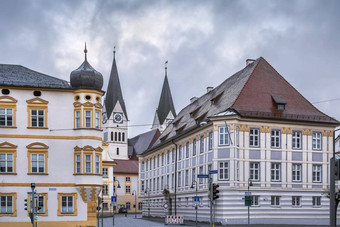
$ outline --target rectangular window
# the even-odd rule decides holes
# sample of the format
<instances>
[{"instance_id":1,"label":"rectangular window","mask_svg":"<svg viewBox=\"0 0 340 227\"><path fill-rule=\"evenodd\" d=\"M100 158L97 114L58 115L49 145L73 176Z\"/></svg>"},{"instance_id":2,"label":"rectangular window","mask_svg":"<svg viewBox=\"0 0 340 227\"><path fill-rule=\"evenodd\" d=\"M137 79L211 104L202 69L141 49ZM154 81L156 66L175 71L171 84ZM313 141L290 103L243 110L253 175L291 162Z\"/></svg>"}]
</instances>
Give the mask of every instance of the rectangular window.
<instances>
[{"instance_id":1,"label":"rectangular window","mask_svg":"<svg viewBox=\"0 0 340 227\"><path fill-rule=\"evenodd\" d=\"M280 148L281 146L281 132L282 131L278 130L273 129L271 132L271 147L274 148Z\"/></svg>"},{"instance_id":2,"label":"rectangular window","mask_svg":"<svg viewBox=\"0 0 340 227\"><path fill-rule=\"evenodd\" d=\"M185 170L185 186L188 186L189 184L189 170Z\"/></svg>"},{"instance_id":3,"label":"rectangular window","mask_svg":"<svg viewBox=\"0 0 340 227\"><path fill-rule=\"evenodd\" d=\"M138 205L138 209L141 210L142 210L142 202L139 202Z\"/></svg>"},{"instance_id":4,"label":"rectangular window","mask_svg":"<svg viewBox=\"0 0 340 227\"><path fill-rule=\"evenodd\" d=\"M182 147L183 146L179 145L179 151L178 160L181 160L182 158Z\"/></svg>"},{"instance_id":5,"label":"rectangular window","mask_svg":"<svg viewBox=\"0 0 340 227\"><path fill-rule=\"evenodd\" d=\"M161 190L163 190L164 182L164 178L165 177L161 176Z\"/></svg>"},{"instance_id":6,"label":"rectangular window","mask_svg":"<svg viewBox=\"0 0 340 227\"><path fill-rule=\"evenodd\" d=\"M167 154L167 164L169 164L170 160L170 151L168 149Z\"/></svg>"},{"instance_id":7,"label":"rectangular window","mask_svg":"<svg viewBox=\"0 0 340 227\"><path fill-rule=\"evenodd\" d=\"M172 149L172 163L176 162L175 161L175 149Z\"/></svg>"},{"instance_id":8,"label":"rectangular window","mask_svg":"<svg viewBox=\"0 0 340 227\"><path fill-rule=\"evenodd\" d=\"M44 110L32 109L31 112L31 127L44 127Z\"/></svg>"},{"instance_id":9,"label":"rectangular window","mask_svg":"<svg viewBox=\"0 0 340 227\"><path fill-rule=\"evenodd\" d=\"M219 180L229 180L229 162L227 161L223 162L219 162Z\"/></svg>"},{"instance_id":10,"label":"rectangular window","mask_svg":"<svg viewBox=\"0 0 340 227\"><path fill-rule=\"evenodd\" d=\"M126 193L130 194L130 186L126 186Z\"/></svg>"},{"instance_id":11,"label":"rectangular window","mask_svg":"<svg viewBox=\"0 0 340 227\"><path fill-rule=\"evenodd\" d=\"M156 189L156 179L154 177L153 182L153 191L157 190Z\"/></svg>"},{"instance_id":12,"label":"rectangular window","mask_svg":"<svg viewBox=\"0 0 340 227\"><path fill-rule=\"evenodd\" d=\"M13 154L4 153L0 153L0 173L13 173Z\"/></svg>"},{"instance_id":13,"label":"rectangular window","mask_svg":"<svg viewBox=\"0 0 340 227\"><path fill-rule=\"evenodd\" d=\"M96 155L96 165L95 163L96 167L96 174L100 174L100 155Z\"/></svg>"},{"instance_id":14,"label":"rectangular window","mask_svg":"<svg viewBox=\"0 0 340 227\"><path fill-rule=\"evenodd\" d=\"M196 154L196 139L194 139L193 142L193 156L197 155Z\"/></svg>"},{"instance_id":15,"label":"rectangular window","mask_svg":"<svg viewBox=\"0 0 340 227\"><path fill-rule=\"evenodd\" d=\"M321 132L313 132L312 137L312 149L315 150L321 150L322 144L322 140L321 142L322 136Z\"/></svg>"},{"instance_id":16,"label":"rectangular window","mask_svg":"<svg viewBox=\"0 0 340 227\"><path fill-rule=\"evenodd\" d=\"M204 151L204 138L203 134L200 138L200 153L203 153Z\"/></svg>"},{"instance_id":17,"label":"rectangular window","mask_svg":"<svg viewBox=\"0 0 340 227\"><path fill-rule=\"evenodd\" d=\"M45 171L45 155L43 154L31 154L31 172L34 173L44 173Z\"/></svg>"},{"instance_id":18,"label":"rectangular window","mask_svg":"<svg viewBox=\"0 0 340 227\"><path fill-rule=\"evenodd\" d=\"M312 168L312 177L313 182L318 183L322 182L322 166L320 165L313 165Z\"/></svg>"},{"instance_id":19,"label":"rectangular window","mask_svg":"<svg viewBox=\"0 0 340 227\"><path fill-rule=\"evenodd\" d=\"M261 180L260 179L260 163L256 162L250 162L250 180L257 181Z\"/></svg>"},{"instance_id":20,"label":"rectangular window","mask_svg":"<svg viewBox=\"0 0 340 227\"><path fill-rule=\"evenodd\" d=\"M194 181L195 183L196 181L196 168L193 168L192 171L192 185Z\"/></svg>"},{"instance_id":21,"label":"rectangular window","mask_svg":"<svg viewBox=\"0 0 340 227\"><path fill-rule=\"evenodd\" d=\"M100 127L100 112L98 111L95 112L96 118L95 125L96 129L99 129Z\"/></svg>"},{"instance_id":22,"label":"rectangular window","mask_svg":"<svg viewBox=\"0 0 340 227\"><path fill-rule=\"evenodd\" d=\"M213 132L209 132L209 141L208 146L209 150L212 150L213 148Z\"/></svg>"},{"instance_id":23,"label":"rectangular window","mask_svg":"<svg viewBox=\"0 0 340 227\"><path fill-rule=\"evenodd\" d=\"M13 126L13 109L9 108L0 108L0 127L2 126L9 127Z\"/></svg>"},{"instance_id":24,"label":"rectangular window","mask_svg":"<svg viewBox=\"0 0 340 227\"><path fill-rule=\"evenodd\" d=\"M106 178L108 177L108 168L102 168L102 176Z\"/></svg>"},{"instance_id":25,"label":"rectangular window","mask_svg":"<svg viewBox=\"0 0 340 227\"><path fill-rule=\"evenodd\" d=\"M104 184L103 187L103 195L108 195L108 185Z\"/></svg>"},{"instance_id":26,"label":"rectangular window","mask_svg":"<svg viewBox=\"0 0 340 227\"><path fill-rule=\"evenodd\" d=\"M271 163L271 180L274 181L279 181L282 179L280 178L281 172L281 163Z\"/></svg>"},{"instance_id":27,"label":"rectangular window","mask_svg":"<svg viewBox=\"0 0 340 227\"><path fill-rule=\"evenodd\" d=\"M171 178L172 182L172 188L175 188L175 176L176 175L172 174L172 180Z\"/></svg>"},{"instance_id":28,"label":"rectangular window","mask_svg":"<svg viewBox=\"0 0 340 227\"><path fill-rule=\"evenodd\" d=\"M0 202L1 206L0 209L0 213L13 213L13 196L9 196L3 195L5 196L0 196Z\"/></svg>"},{"instance_id":29,"label":"rectangular window","mask_svg":"<svg viewBox=\"0 0 340 227\"><path fill-rule=\"evenodd\" d=\"M181 172L178 172L178 187L181 187Z\"/></svg>"},{"instance_id":30,"label":"rectangular window","mask_svg":"<svg viewBox=\"0 0 340 227\"><path fill-rule=\"evenodd\" d=\"M81 156L80 155L76 155L76 173L81 173Z\"/></svg>"},{"instance_id":31,"label":"rectangular window","mask_svg":"<svg viewBox=\"0 0 340 227\"><path fill-rule=\"evenodd\" d=\"M91 168L92 170L91 165L91 154L86 154L85 157L85 173L90 173L92 172Z\"/></svg>"},{"instance_id":32,"label":"rectangular window","mask_svg":"<svg viewBox=\"0 0 340 227\"><path fill-rule=\"evenodd\" d=\"M296 181L300 182L302 178L302 165L300 164L292 164L292 181Z\"/></svg>"},{"instance_id":33,"label":"rectangular window","mask_svg":"<svg viewBox=\"0 0 340 227\"><path fill-rule=\"evenodd\" d=\"M261 196L256 195L252 195L254 196L251 196L252 201L251 202L251 206L259 206L259 197Z\"/></svg>"},{"instance_id":34,"label":"rectangular window","mask_svg":"<svg viewBox=\"0 0 340 227\"><path fill-rule=\"evenodd\" d=\"M229 145L229 131L228 127L219 127L219 145Z\"/></svg>"},{"instance_id":35,"label":"rectangular window","mask_svg":"<svg viewBox=\"0 0 340 227\"><path fill-rule=\"evenodd\" d=\"M126 177L126 182L130 182L131 180L131 178L130 177Z\"/></svg>"},{"instance_id":36,"label":"rectangular window","mask_svg":"<svg viewBox=\"0 0 340 227\"><path fill-rule=\"evenodd\" d=\"M92 112L93 111L87 110L85 112L85 127L87 128L91 128L91 124L92 118L91 120L92 116L91 118Z\"/></svg>"},{"instance_id":37,"label":"rectangular window","mask_svg":"<svg viewBox=\"0 0 340 227\"><path fill-rule=\"evenodd\" d=\"M80 112L79 110L75 112L76 123L75 121L76 125L76 128L80 128L81 127L81 123Z\"/></svg>"},{"instance_id":38,"label":"rectangular window","mask_svg":"<svg viewBox=\"0 0 340 227\"><path fill-rule=\"evenodd\" d=\"M165 156L163 152L162 155L162 164L161 162L162 166L164 166L165 162Z\"/></svg>"},{"instance_id":39,"label":"rectangular window","mask_svg":"<svg viewBox=\"0 0 340 227\"><path fill-rule=\"evenodd\" d=\"M127 202L126 205L126 209L129 210L131 209L131 205L130 202Z\"/></svg>"},{"instance_id":40,"label":"rectangular window","mask_svg":"<svg viewBox=\"0 0 340 227\"><path fill-rule=\"evenodd\" d=\"M259 147L260 135L260 130L257 128L250 128L249 135L249 146L255 147Z\"/></svg>"},{"instance_id":41,"label":"rectangular window","mask_svg":"<svg viewBox=\"0 0 340 227\"><path fill-rule=\"evenodd\" d=\"M36 196L38 197L37 200L37 213L45 213L45 196L41 195Z\"/></svg>"},{"instance_id":42,"label":"rectangular window","mask_svg":"<svg viewBox=\"0 0 340 227\"><path fill-rule=\"evenodd\" d=\"M73 204L74 204L73 200L73 196L61 196L61 213L73 213Z\"/></svg>"},{"instance_id":43,"label":"rectangular window","mask_svg":"<svg viewBox=\"0 0 340 227\"><path fill-rule=\"evenodd\" d=\"M169 175L167 175L166 178L166 184L169 188L170 183L169 185L170 182L169 181Z\"/></svg>"},{"instance_id":44,"label":"rectangular window","mask_svg":"<svg viewBox=\"0 0 340 227\"><path fill-rule=\"evenodd\" d=\"M271 196L271 206L280 206L280 196Z\"/></svg>"},{"instance_id":45,"label":"rectangular window","mask_svg":"<svg viewBox=\"0 0 340 227\"><path fill-rule=\"evenodd\" d=\"M144 181L142 179L141 184L141 190L143 193L145 186L144 185Z\"/></svg>"},{"instance_id":46,"label":"rectangular window","mask_svg":"<svg viewBox=\"0 0 340 227\"><path fill-rule=\"evenodd\" d=\"M313 207L321 207L321 197L319 196L313 196L312 199L312 203Z\"/></svg>"},{"instance_id":47,"label":"rectangular window","mask_svg":"<svg viewBox=\"0 0 340 227\"><path fill-rule=\"evenodd\" d=\"M301 197L299 196L292 196L292 206L299 207L301 206Z\"/></svg>"},{"instance_id":48,"label":"rectangular window","mask_svg":"<svg viewBox=\"0 0 340 227\"><path fill-rule=\"evenodd\" d=\"M200 166L199 169L199 174L203 174L203 166ZM203 178L199 178L199 184L203 184Z\"/></svg>"},{"instance_id":49,"label":"rectangular window","mask_svg":"<svg viewBox=\"0 0 340 227\"><path fill-rule=\"evenodd\" d=\"M292 149L301 149L302 147L302 132L300 131L293 131L292 134Z\"/></svg>"},{"instance_id":50,"label":"rectangular window","mask_svg":"<svg viewBox=\"0 0 340 227\"><path fill-rule=\"evenodd\" d=\"M189 142L187 142L186 145L186 158L189 158Z\"/></svg>"}]
</instances>

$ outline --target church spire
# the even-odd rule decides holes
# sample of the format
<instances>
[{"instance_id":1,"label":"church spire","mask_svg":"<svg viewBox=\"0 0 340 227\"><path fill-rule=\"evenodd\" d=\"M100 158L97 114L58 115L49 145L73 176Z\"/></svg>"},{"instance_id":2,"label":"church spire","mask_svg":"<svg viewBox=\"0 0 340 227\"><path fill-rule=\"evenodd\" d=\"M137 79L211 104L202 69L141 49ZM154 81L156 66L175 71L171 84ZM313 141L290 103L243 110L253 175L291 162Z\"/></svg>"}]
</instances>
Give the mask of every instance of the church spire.
<instances>
[{"instance_id":1,"label":"church spire","mask_svg":"<svg viewBox=\"0 0 340 227\"><path fill-rule=\"evenodd\" d=\"M168 80L167 73L167 67L168 61L166 61L165 64L165 76L162 89L160 98L157 110L156 111L155 117L152 128L158 128L163 125L165 124L166 125L167 124L166 120L173 120L176 116L176 112L174 106L171 92ZM164 131L162 130L160 129L160 131Z\"/></svg>"},{"instance_id":2,"label":"church spire","mask_svg":"<svg viewBox=\"0 0 340 227\"><path fill-rule=\"evenodd\" d=\"M106 93L105 103L106 113L109 119L117 103L118 101L120 105L126 118L127 119L128 119L125 104L123 97L119 79L115 56L116 50L114 46L113 57L113 62L112 66L108 85Z\"/></svg>"}]
</instances>

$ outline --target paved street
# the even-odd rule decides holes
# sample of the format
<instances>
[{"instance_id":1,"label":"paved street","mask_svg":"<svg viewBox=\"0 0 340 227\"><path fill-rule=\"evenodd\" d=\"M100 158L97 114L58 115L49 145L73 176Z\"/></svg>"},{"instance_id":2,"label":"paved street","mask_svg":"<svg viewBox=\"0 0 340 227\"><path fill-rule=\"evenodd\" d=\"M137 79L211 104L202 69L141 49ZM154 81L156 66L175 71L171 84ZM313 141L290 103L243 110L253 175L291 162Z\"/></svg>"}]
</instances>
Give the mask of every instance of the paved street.
<instances>
[{"instance_id":1,"label":"paved street","mask_svg":"<svg viewBox=\"0 0 340 227\"><path fill-rule=\"evenodd\" d=\"M195 222L189 221L185 221L185 225L165 225L164 223L164 219L158 218L142 218L141 215L137 215L136 219L134 218L134 214L130 214L125 217L125 215L120 214L116 214L115 217L115 227L154 227L165 226L169 227L174 226L195 226ZM267 227L271 226L280 227L301 227L304 225L250 225L253 227ZM103 227L112 227L113 225L113 218L111 217L106 217L108 218L104 218L104 220ZM206 227L210 226L209 223L199 223L198 226L202 227ZM226 225L229 227L245 227L248 225ZM102 227L101 222L100 222L98 227ZM316 226L319 227L326 227L324 226ZM217 226L222 226L220 225L214 225Z\"/></svg>"}]
</instances>

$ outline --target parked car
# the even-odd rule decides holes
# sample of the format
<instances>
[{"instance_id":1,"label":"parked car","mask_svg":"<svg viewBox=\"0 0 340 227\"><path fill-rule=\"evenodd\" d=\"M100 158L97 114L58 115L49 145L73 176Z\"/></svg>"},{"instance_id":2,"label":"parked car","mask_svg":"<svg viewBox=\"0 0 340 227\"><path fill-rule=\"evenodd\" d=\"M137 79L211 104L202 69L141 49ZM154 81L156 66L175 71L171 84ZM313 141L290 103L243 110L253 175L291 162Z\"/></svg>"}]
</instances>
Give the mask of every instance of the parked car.
<instances>
[{"instance_id":1,"label":"parked car","mask_svg":"<svg viewBox=\"0 0 340 227\"><path fill-rule=\"evenodd\" d=\"M127 209L124 207L121 208L120 207L118 213L127 213Z\"/></svg>"}]
</instances>

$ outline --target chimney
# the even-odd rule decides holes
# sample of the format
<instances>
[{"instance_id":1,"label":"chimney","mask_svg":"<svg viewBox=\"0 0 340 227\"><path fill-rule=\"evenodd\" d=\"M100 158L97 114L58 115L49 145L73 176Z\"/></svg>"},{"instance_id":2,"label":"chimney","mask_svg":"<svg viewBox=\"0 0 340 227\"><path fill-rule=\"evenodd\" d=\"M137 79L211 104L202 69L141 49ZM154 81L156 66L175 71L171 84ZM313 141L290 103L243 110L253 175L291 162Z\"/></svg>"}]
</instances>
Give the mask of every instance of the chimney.
<instances>
[{"instance_id":1,"label":"chimney","mask_svg":"<svg viewBox=\"0 0 340 227\"><path fill-rule=\"evenodd\" d=\"M246 66L248 66L248 65L253 63L254 62L256 61L253 59L247 59L246 62Z\"/></svg>"},{"instance_id":2,"label":"chimney","mask_svg":"<svg viewBox=\"0 0 340 227\"><path fill-rule=\"evenodd\" d=\"M192 103L196 101L197 100L199 99L197 97L193 97L190 99L190 103Z\"/></svg>"},{"instance_id":3,"label":"chimney","mask_svg":"<svg viewBox=\"0 0 340 227\"><path fill-rule=\"evenodd\" d=\"M213 90L215 88L211 87L207 87L207 93Z\"/></svg>"}]
</instances>

